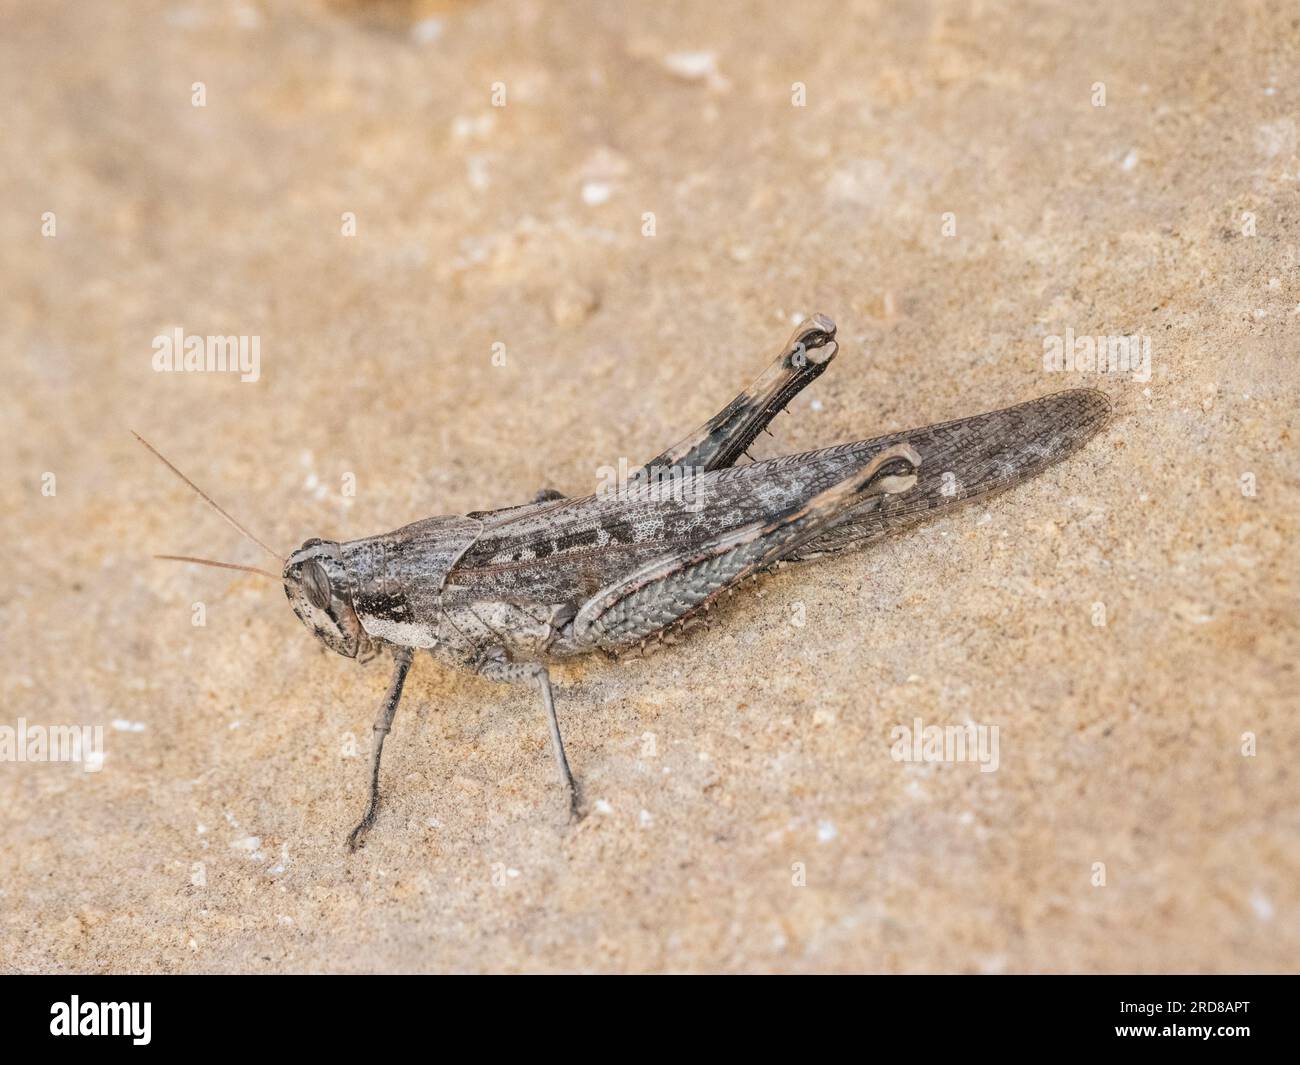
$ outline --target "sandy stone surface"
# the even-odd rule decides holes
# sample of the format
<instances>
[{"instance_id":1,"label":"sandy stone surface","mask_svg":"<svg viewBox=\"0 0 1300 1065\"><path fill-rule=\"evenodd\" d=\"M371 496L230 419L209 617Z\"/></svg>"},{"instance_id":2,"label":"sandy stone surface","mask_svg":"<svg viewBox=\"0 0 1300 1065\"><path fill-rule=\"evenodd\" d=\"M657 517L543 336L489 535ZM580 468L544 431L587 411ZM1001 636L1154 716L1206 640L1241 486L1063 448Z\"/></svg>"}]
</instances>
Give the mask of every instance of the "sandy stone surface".
<instances>
[{"instance_id":1,"label":"sandy stone surface","mask_svg":"<svg viewBox=\"0 0 1300 1065\"><path fill-rule=\"evenodd\" d=\"M104 765L0 763L0 970L20 972L522 971L1295 971L1300 950L1297 628L1298 119L1300 23L1286 5L1051 2L1012 12L995 3L655 4L51 3L7 5L0 43L3 422L3 724L103 726ZM588 493L602 466L647 459L714 412L767 363L801 313L837 320L842 354L758 450L768 456L979 412L1079 384L1103 388L1116 406L1113 424L1074 459L1022 488L864 552L778 573L730 606L720 627L642 662L581 661L554 671L570 756L595 809L577 828L567 826L537 696L417 660L385 757L386 800L367 847L351 857L341 844L364 803L368 731L388 670L328 654L292 617L280 588L255 576L151 560L156 551L268 564L131 439L137 429L281 552L314 535L351 539L427 516L519 503L544 485ZM260 337L260 377L153 371L154 338L173 332ZM999 768L896 761L890 736L914 723L998 726ZM1151 374L1044 371L1045 337L1147 336Z\"/></svg>"}]
</instances>

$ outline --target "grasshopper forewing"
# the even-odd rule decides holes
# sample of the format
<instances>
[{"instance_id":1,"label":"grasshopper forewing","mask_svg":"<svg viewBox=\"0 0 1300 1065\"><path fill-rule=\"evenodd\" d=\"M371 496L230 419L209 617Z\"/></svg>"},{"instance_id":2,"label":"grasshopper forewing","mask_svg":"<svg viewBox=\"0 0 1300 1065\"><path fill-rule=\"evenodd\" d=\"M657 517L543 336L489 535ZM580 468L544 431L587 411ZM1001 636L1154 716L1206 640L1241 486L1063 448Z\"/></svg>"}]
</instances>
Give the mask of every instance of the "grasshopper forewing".
<instances>
[{"instance_id":1,"label":"grasshopper forewing","mask_svg":"<svg viewBox=\"0 0 1300 1065\"><path fill-rule=\"evenodd\" d=\"M799 454L735 465L755 438L800 390L825 371L836 353L835 324L822 314L800 326L763 376L694 433L650 461L620 490L570 498L546 491L529 504L466 515L429 518L382 535L351 541L309 540L283 563L283 588L296 614L327 647L353 659L390 651L394 662L391 683L374 725L368 806L347 842L354 850L373 823L378 809L380 760L415 650L427 649L448 662L492 679L533 683L541 693L555 756L572 816L581 816L581 799L562 744L547 662L596 650L615 656L670 639L701 621L723 594L781 562L801 561L862 545L1018 484L1077 450L1107 422L1111 406L1102 392L1084 389L1061 392L994 412Z\"/></svg>"}]
</instances>

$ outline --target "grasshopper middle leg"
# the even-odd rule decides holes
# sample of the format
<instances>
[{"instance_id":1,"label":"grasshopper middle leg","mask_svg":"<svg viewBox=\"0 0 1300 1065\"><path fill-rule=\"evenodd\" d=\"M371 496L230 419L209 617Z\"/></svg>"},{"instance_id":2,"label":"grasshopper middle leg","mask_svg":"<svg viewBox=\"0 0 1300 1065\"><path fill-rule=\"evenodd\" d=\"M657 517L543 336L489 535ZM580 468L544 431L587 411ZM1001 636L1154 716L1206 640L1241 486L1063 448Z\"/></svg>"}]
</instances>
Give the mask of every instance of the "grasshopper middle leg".
<instances>
[{"instance_id":1,"label":"grasshopper middle leg","mask_svg":"<svg viewBox=\"0 0 1300 1065\"><path fill-rule=\"evenodd\" d=\"M539 688L546 713L552 746L562 784L566 791L571 819L578 820L583 816L581 793L570 769L559 728L549 674L545 666L536 662L516 662L509 660L504 649L497 647L489 650L478 662L477 671L482 676L499 681L532 683Z\"/></svg>"}]
</instances>

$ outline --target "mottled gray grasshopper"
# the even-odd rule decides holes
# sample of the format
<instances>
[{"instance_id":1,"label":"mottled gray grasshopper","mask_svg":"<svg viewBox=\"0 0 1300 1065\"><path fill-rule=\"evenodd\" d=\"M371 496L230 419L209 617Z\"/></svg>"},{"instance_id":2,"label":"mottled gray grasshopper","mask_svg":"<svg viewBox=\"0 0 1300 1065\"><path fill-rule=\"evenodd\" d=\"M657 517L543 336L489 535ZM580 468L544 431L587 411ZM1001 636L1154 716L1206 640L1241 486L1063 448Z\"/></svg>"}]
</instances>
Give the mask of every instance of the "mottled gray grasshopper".
<instances>
[{"instance_id":1,"label":"mottled gray grasshopper","mask_svg":"<svg viewBox=\"0 0 1300 1065\"><path fill-rule=\"evenodd\" d=\"M388 690L374 724L368 809L347 840L354 850L376 818L381 754L415 650L428 649L454 665L500 681L526 681L539 688L571 816L581 816L581 799L562 744L546 662L598 650L614 656L673 638L700 622L724 593L781 562L800 561L862 545L1019 483L1077 450L1106 422L1111 405L1101 392L1083 389L1061 392L999 411L809 452L737 465L737 460L791 398L826 370L837 350L834 322L818 314L799 327L769 369L709 422L640 469L627 490L572 498L547 490L530 503L467 515L429 518L381 535L348 542L310 539L284 562L279 579L296 615L327 647L350 659L391 651L394 665ZM658 473L694 470L693 499L688 503L662 490ZM168 462L169 466L243 534L280 559Z\"/></svg>"}]
</instances>

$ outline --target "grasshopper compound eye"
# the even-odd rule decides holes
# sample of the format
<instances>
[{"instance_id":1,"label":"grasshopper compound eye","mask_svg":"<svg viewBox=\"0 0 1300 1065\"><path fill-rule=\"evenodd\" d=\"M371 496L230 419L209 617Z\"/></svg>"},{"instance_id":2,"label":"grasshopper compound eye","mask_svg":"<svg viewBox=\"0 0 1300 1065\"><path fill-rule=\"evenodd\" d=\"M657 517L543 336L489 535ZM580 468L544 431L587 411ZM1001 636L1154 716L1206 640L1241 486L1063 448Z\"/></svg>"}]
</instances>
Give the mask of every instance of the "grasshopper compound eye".
<instances>
[{"instance_id":1,"label":"grasshopper compound eye","mask_svg":"<svg viewBox=\"0 0 1300 1065\"><path fill-rule=\"evenodd\" d=\"M312 540L293 553L287 561L283 577L283 587L296 615L314 636L335 652L353 658L369 649L369 642L352 605L350 589L352 585L348 570L341 556L340 545L333 541Z\"/></svg>"},{"instance_id":2,"label":"grasshopper compound eye","mask_svg":"<svg viewBox=\"0 0 1300 1065\"><path fill-rule=\"evenodd\" d=\"M323 567L313 559L303 565L301 572L302 584L309 602L318 609L325 610L329 607L332 595L329 579Z\"/></svg>"}]
</instances>

